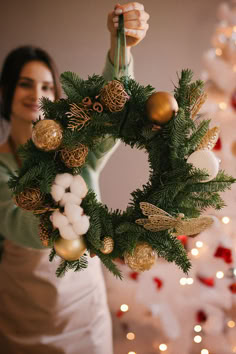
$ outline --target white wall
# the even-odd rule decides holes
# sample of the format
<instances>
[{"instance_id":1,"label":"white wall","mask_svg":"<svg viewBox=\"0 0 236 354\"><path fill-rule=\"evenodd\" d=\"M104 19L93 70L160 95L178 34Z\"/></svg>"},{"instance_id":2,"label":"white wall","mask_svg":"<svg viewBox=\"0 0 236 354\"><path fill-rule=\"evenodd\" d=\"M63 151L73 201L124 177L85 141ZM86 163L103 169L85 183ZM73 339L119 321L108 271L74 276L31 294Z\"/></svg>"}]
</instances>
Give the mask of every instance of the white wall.
<instances>
[{"instance_id":1,"label":"white wall","mask_svg":"<svg viewBox=\"0 0 236 354\"><path fill-rule=\"evenodd\" d=\"M6 0L2 0L0 7L0 64L8 51L16 46L29 43L35 44L43 47L56 59L60 72L67 70L76 71L83 79L92 74L101 72L109 42L109 37L106 27L106 14L112 9L116 2L109 0L96 1L92 0L81 1L77 0ZM202 67L201 60L202 54L210 45L210 41L216 21L216 9L221 0L143 0L146 10L150 15L150 28L146 40L133 50L135 57L135 70L136 80L145 85L150 84L158 90L167 90L171 91L176 80L176 72L184 68L191 68L195 73L195 79L199 75ZM101 176L102 200L114 209L119 208L124 209L128 202L130 192L147 181L148 173L147 158L143 152L132 150L128 147L120 146L106 166Z\"/></svg>"}]
</instances>

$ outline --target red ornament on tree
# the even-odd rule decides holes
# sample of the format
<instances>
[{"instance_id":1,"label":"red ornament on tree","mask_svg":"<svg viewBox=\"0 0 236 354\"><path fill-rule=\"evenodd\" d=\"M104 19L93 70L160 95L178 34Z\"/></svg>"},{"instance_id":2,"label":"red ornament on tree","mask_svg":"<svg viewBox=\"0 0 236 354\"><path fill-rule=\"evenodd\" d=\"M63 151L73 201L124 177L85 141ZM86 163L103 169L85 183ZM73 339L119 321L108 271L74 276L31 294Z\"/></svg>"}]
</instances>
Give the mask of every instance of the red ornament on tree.
<instances>
[{"instance_id":1,"label":"red ornament on tree","mask_svg":"<svg viewBox=\"0 0 236 354\"><path fill-rule=\"evenodd\" d=\"M179 235L178 237L177 235L177 240L178 238L181 242L183 246L185 246L187 242L187 236L185 235Z\"/></svg>"},{"instance_id":2,"label":"red ornament on tree","mask_svg":"<svg viewBox=\"0 0 236 354\"><path fill-rule=\"evenodd\" d=\"M134 280L138 280L138 276L141 274L138 272L130 272L129 275L130 278Z\"/></svg>"},{"instance_id":3,"label":"red ornament on tree","mask_svg":"<svg viewBox=\"0 0 236 354\"><path fill-rule=\"evenodd\" d=\"M236 90L235 90L232 96L231 100L231 104L234 110L236 111Z\"/></svg>"},{"instance_id":4,"label":"red ornament on tree","mask_svg":"<svg viewBox=\"0 0 236 354\"><path fill-rule=\"evenodd\" d=\"M163 284L163 282L160 278L156 277L154 277L153 280L156 284L158 290L162 288Z\"/></svg>"},{"instance_id":5,"label":"red ornament on tree","mask_svg":"<svg viewBox=\"0 0 236 354\"><path fill-rule=\"evenodd\" d=\"M198 323L206 322L207 318L207 317L206 313L202 310L199 310L196 315L196 319Z\"/></svg>"},{"instance_id":6,"label":"red ornament on tree","mask_svg":"<svg viewBox=\"0 0 236 354\"><path fill-rule=\"evenodd\" d=\"M222 246L219 246L216 251L214 255L214 257L222 258L225 262L225 263L229 264L232 263L232 253L231 249L226 248Z\"/></svg>"},{"instance_id":7,"label":"red ornament on tree","mask_svg":"<svg viewBox=\"0 0 236 354\"><path fill-rule=\"evenodd\" d=\"M230 291L234 294L236 294L236 283L234 283L229 286Z\"/></svg>"},{"instance_id":8,"label":"red ornament on tree","mask_svg":"<svg viewBox=\"0 0 236 354\"><path fill-rule=\"evenodd\" d=\"M220 137L219 137L213 149L213 150L217 151L221 150L222 146L221 140Z\"/></svg>"},{"instance_id":9,"label":"red ornament on tree","mask_svg":"<svg viewBox=\"0 0 236 354\"><path fill-rule=\"evenodd\" d=\"M207 286L212 287L215 285L214 282L214 278L212 277L208 277L210 278L204 277L199 276L197 277L199 281L203 284Z\"/></svg>"}]
</instances>

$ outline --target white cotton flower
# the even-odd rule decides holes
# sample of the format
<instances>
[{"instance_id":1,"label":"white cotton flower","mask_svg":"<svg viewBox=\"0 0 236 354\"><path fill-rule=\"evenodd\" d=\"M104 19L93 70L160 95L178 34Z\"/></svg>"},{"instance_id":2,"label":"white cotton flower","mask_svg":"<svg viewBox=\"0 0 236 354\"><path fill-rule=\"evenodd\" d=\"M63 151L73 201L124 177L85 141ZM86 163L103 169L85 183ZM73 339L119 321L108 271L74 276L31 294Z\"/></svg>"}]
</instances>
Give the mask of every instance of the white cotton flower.
<instances>
[{"instance_id":1,"label":"white cotton flower","mask_svg":"<svg viewBox=\"0 0 236 354\"><path fill-rule=\"evenodd\" d=\"M86 183L82 177L80 175L76 175L75 177L74 175L73 182L71 184L70 188L71 192L81 198L84 198L86 195L88 191L88 189Z\"/></svg>"},{"instance_id":2,"label":"white cotton flower","mask_svg":"<svg viewBox=\"0 0 236 354\"><path fill-rule=\"evenodd\" d=\"M60 206L65 206L66 203L80 205L82 200L79 197L72 193L68 192L66 194L65 192L61 200L60 201Z\"/></svg>"},{"instance_id":3,"label":"white cotton flower","mask_svg":"<svg viewBox=\"0 0 236 354\"><path fill-rule=\"evenodd\" d=\"M64 212L68 219L71 224L72 222L72 224L80 220L81 216L83 212L83 209L79 206L74 204L68 203L66 203L64 208Z\"/></svg>"},{"instance_id":4,"label":"white cotton flower","mask_svg":"<svg viewBox=\"0 0 236 354\"><path fill-rule=\"evenodd\" d=\"M59 202L63 196L65 192L65 189L61 186L54 184L53 183L51 190L51 194L53 198L56 202Z\"/></svg>"},{"instance_id":5,"label":"white cotton flower","mask_svg":"<svg viewBox=\"0 0 236 354\"><path fill-rule=\"evenodd\" d=\"M60 228L65 226L69 224L69 221L67 217L58 211L54 211L51 216L50 219L52 223L55 228Z\"/></svg>"},{"instance_id":6,"label":"white cotton flower","mask_svg":"<svg viewBox=\"0 0 236 354\"><path fill-rule=\"evenodd\" d=\"M67 225L62 227L60 227L59 231L62 238L69 240L74 240L78 238L78 236L74 230L73 229L72 225L70 224Z\"/></svg>"},{"instance_id":7,"label":"white cotton flower","mask_svg":"<svg viewBox=\"0 0 236 354\"><path fill-rule=\"evenodd\" d=\"M86 234L86 233L88 230L90 225L89 221L89 217L86 215L82 215L80 219L80 220L75 223L73 223L73 228L77 235L81 235Z\"/></svg>"},{"instance_id":8,"label":"white cotton flower","mask_svg":"<svg viewBox=\"0 0 236 354\"><path fill-rule=\"evenodd\" d=\"M64 173L62 174L58 174L55 179L54 183L63 187L66 189L67 188L69 188L73 180L74 176L68 173Z\"/></svg>"}]
</instances>

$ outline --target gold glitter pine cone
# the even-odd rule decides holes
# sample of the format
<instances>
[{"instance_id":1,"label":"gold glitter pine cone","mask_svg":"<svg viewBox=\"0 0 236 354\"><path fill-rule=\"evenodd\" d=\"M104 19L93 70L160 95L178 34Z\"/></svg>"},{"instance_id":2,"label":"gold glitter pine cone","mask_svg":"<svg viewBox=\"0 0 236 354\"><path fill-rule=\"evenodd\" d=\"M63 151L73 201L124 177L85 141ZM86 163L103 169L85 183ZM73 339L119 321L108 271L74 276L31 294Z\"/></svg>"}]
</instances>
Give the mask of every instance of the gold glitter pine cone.
<instances>
[{"instance_id":1,"label":"gold glitter pine cone","mask_svg":"<svg viewBox=\"0 0 236 354\"><path fill-rule=\"evenodd\" d=\"M84 165L86 158L88 154L88 147L82 144L79 144L79 145L72 149L65 148L60 151L62 161L64 162L67 167L71 168L76 167L80 167L83 165Z\"/></svg>"},{"instance_id":2,"label":"gold glitter pine cone","mask_svg":"<svg viewBox=\"0 0 236 354\"><path fill-rule=\"evenodd\" d=\"M104 87L101 91L100 98L102 104L111 112L117 112L122 111L123 108L129 98L129 96L126 92L122 83L117 80L112 80L114 81L111 81L106 85Z\"/></svg>"},{"instance_id":3,"label":"gold glitter pine cone","mask_svg":"<svg viewBox=\"0 0 236 354\"><path fill-rule=\"evenodd\" d=\"M138 244L137 245L132 254L129 254L127 251L124 255L124 260L125 262L132 270L137 271L143 271L148 270L155 264L156 260L156 254L154 250L153 250L151 246L144 242Z\"/></svg>"},{"instance_id":4,"label":"gold glitter pine cone","mask_svg":"<svg viewBox=\"0 0 236 354\"><path fill-rule=\"evenodd\" d=\"M35 125L32 130L32 140L36 147L41 150L46 151L52 151L57 149L61 144L63 137L63 130L60 124L57 122L51 119L45 119L38 121Z\"/></svg>"},{"instance_id":5,"label":"gold glitter pine cone","mask_svg":"<svg viewBox=\"0 0 236 354\"><path fill-rule=\"evenodd\" d=\"M100 251L104 254L109 254L113 251L114 247L114 240L110 237L105 237L103 241L103 246Z\"/></svg>"},{"instance_id":6,"label":"gold glitter pine cone","mask_svg":"<svg viewBox=\"0 0 236 354\"><path fill-rule=\"evenodd\" d=\"M43 200L43 196L39 189L35 188L26 188L24 191L15 196L15 204L25 210L29 211L33 211L39 208L42 204Z\"/></svg>"},{"instance_id":7,"label":"gold glitter pine cone","mask_svg":"<svg viewBox=\"0 0 236 354\"><path fill-rule=\"evenodd\" d=\"M39 225L39 237L41 241L43 246L48 247L49 245L49 235L48 231L44 225L42 221Z\"/></svg>"}]
</instances>

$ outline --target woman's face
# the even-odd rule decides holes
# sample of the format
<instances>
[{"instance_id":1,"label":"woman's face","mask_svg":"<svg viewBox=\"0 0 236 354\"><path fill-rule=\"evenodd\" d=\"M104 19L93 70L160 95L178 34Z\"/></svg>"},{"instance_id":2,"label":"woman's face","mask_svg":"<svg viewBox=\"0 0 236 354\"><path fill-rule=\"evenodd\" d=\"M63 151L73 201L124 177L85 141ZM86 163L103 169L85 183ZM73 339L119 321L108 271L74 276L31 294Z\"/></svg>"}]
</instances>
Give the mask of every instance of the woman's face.
<instances>
[{"instance_id":1,"label":"woman's face","mask_svg":"<svg viewBox=\"0 0 236 354\"><path fill-rule=\"evenodd\" d=\"M16 86L12 102L11 113L11 119L15 119L30 122L37 120L42 113L39 108L39 99L43 97L47 97L51 100L55 100L55 89L52 74L47 65L42 62L38 61L32 61L25 64L22 69L19 76Z\"/></svg>"}]
</instances>

